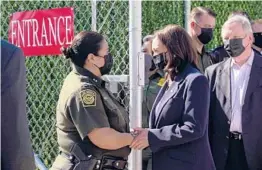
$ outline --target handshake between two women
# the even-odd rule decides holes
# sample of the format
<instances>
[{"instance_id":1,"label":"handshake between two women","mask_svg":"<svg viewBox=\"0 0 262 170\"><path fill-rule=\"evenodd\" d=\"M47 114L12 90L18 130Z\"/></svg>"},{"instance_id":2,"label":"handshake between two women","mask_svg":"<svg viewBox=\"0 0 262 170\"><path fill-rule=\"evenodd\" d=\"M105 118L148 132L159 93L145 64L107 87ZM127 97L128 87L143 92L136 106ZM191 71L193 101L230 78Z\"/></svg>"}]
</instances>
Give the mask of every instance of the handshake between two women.
<instances>
[{"instance_id":1,"label":"handshake between two women","mask_svg":"<svg viewBox=\"0 0 262 170\"><path fill-rule=\"evenodd\" d=\"M149 146L148 135L148 129L140 128L134 128L132 132L131 133L134 138L129 147L136 150L142 150L148 147Z\"/></svg>"}]
</instances>

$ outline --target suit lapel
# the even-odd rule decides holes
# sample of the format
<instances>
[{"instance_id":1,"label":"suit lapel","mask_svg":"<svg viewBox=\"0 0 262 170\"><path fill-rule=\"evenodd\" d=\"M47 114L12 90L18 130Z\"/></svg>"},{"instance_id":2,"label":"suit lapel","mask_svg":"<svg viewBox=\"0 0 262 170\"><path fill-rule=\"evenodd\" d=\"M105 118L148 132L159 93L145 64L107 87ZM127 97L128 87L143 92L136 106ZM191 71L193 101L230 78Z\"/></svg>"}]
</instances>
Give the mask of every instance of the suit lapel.
<instances>
[{"instance_id":1,"label":"suit lapel","mask_svg":"<svg viewBox=\"0 0 262 170\"><path fill-rule=\"evenodd\" d=\"M250 74L250 76L246 92L245 97L243 108L244 109L248 109L248 102L251 97L253 93L256 89L257 87L262 86L262 57L255 54Z\"/></svg>"},{"instance_id":2,"label":"suit lapel","mask_svg":"<svg viewBox=\"0 0 262 170\"><path fill-rule=\"evenodd\" d=\"M231 71L230 67L231 61L231 59L229 59L225 62L224 67L221 71L220 76L218 80L218 86L220 87L220 91L223 93L224 97L221 99L222 101L221 105L223 106L225 113L229 120L231 120L231 107L232 109L231 102Z\"/></svg>"},{"instance_id":3,"label":"suit lapel","mask_svg":"<svg viewBox=\"0 0 262 170\"><path fill-rule=\"evenodd\" d=\"M153 104L151 114L150 112L149 125L150 128L154 128L155 124L154 123L156 119L156 113L155 111L156 107L163 96L166 90L168 84L167 83L166 81L163 86L160 90Z\"/></svg>"},{"instance_id":4,"label":"suit lapel","mask_svg":"<svg viewBox=\"0 0 262 170\"><path fill-rule=\"evenodd\" d=\"M180 86L181 84L184 80L188 73L192 68L190 65L191 64L187 64L183 72L177 76L169 88L167 92L165 92L167 87L167 82L165 88L163 88L163 93L164 93L161 97L161 98L158 102L158 108L157 113L155 109L155 116L156 114L155 120L155 124L156 126L159 121L161 116L160 116L165 105L169 100L171 98L176 95L179 91Z\"/></svg>"},{"instance_id":5,"label":"suit lapel","mask_svg":"<svg viewBox=\"0 0 262 170\"><path fill-rule=\"evenodd\" d=\"M159 118L165 105L168 101L171 98L176 95L179 89L179 84L180 86L181 81L177 82L175 80L169 88L168 91L164 92L165 94L161 97L163 98L159 101L158 106L159 104L158 108L158 112L157 110L156 115L155 123L156 125L159 120Z\"/></svg>"}]
</instances>

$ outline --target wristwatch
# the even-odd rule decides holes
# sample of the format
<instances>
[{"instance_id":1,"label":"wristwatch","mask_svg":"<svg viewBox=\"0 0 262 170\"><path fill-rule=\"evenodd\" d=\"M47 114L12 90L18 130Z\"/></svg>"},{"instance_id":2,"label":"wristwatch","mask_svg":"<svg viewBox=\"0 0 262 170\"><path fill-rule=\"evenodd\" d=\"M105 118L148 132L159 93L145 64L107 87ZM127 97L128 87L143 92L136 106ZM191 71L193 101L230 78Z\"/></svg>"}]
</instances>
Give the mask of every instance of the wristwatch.
<instances>
[{"instance_id":1,"label":"wristwatch","mask_svg":"<svg viewBox=\"0 0 262 170\"><path fill-rule=\"evenodd\" d=\"M133 131L129 133L133 136L132 137L136 138L134 137L138 136L139 132L137 131Z\"/></svg>"}]
</instances>

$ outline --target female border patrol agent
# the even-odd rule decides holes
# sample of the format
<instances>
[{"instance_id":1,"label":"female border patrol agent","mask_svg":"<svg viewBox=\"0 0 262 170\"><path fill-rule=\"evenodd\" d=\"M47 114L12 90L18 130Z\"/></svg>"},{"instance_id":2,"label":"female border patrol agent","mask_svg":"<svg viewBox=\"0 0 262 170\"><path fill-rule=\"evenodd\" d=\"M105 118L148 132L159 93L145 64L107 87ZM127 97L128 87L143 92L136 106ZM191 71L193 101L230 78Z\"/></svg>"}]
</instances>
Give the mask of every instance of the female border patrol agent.
<instances>
[{"instance_id":1,"label":"female border patrol agent","mask_svg":"<svg viewBox=\"0 0 262 170\"><path fill-rule=\"evenodd\" d=\"M73 66L73 70L65 79L60 95L57 107L57 129L58 143L60 148L60 152L53 165L52 170L101 170L119 170L126 169L127 162L127 158L130 152L129 146L133 140L133 136L129 132L129 117L125 110L105 87L105 83L101 78L101 76L110 72L113 64L112 56L108 52L108 45L104 37L98 33L92 32L82 31L73 40L71 47L61 49L66 58L70 58Z\"/></svg>"}]
</instances>

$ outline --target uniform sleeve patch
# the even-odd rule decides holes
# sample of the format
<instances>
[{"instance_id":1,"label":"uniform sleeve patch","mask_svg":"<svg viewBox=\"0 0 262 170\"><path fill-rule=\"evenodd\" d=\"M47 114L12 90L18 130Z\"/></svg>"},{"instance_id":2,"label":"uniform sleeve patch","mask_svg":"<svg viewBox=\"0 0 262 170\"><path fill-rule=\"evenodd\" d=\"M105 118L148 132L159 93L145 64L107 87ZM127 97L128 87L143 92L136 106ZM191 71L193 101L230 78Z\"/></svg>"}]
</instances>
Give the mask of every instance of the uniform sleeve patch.
<instances>
[{"instance_id":1,"label":"uniform sleeve patch","mask_svg":"<svg viewBox=\"0 0 262 170\"><path fill-rule=\"evenodd\" d=\"M94 90L86 89L87 90L82 90L80 93L83 106L86 107L91 107L96 106L96 92Z\"/></svg>"}]
</instances>

